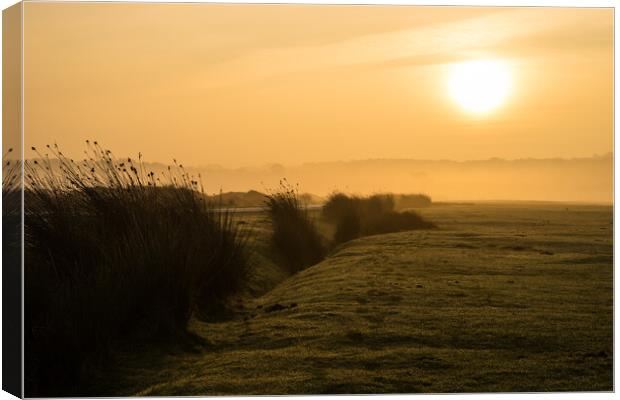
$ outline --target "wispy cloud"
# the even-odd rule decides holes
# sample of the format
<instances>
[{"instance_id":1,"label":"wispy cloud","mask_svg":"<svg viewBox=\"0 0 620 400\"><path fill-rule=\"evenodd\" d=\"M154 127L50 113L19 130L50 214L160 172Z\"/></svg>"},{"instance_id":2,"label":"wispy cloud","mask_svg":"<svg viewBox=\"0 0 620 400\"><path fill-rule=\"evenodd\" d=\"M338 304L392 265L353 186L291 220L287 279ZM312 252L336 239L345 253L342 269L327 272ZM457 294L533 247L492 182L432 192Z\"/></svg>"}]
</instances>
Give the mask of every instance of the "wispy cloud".
<instances>
[{"instance_id":1,"label":"wispy cloud","mask_svg":"<svg viewBox=\"0 0 620 400\"><path fill-rule=\"evenodd\" d=\"M347 66L393 67L423 65L451 62L474 56L499 54L517 57L543 54L550 51L574 51L581 48L611 45L608 26L601 25L601 10L507 8L479 17L377 34L363 35L333 43L317 46L295 46L264 49L258 48L232 60L212 65L203 72L207 86L252 81L283 74ZM613 23L611 16L608 24Z\"/></svg>"}]
</instances>

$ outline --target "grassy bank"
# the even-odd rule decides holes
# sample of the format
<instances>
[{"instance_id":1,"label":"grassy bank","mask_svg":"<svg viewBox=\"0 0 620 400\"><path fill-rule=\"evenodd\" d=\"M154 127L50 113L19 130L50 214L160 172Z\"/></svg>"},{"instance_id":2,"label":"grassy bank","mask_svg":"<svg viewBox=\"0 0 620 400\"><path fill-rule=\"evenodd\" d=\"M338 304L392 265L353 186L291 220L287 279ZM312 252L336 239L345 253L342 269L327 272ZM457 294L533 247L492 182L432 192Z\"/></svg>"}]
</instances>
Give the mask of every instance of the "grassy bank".
<instances>
[{"instance_id":1,"label":"grassy bank","mask_svg":"<svg viewBox=\"0 0 620 400\"><path fill-rule=\"evenodd\" d=\"M160 177L146 170L140 159L119 159L93 142L86 159L78 163L66 158L53 145L46 150L56 162L44 155L25 166L27 184L25 218L26 248L26 395L195 395L610 390L612 357L612 211L611 207L559 204L462 204L398 211L393 195L357 196L333 195L322 210L306 210L298 190L285 183L267 196L266 212L231 215L217 211L223 206L205 195L199 180L175 163ZM410 201L431 201L416 194Z\"/></svg>"},{"instance_id":2,"label":"grassy bank","mask_svg":"<svg viewBox=\"0 0 620 400\"><path fill-rule=\"evenodd\" d=\"M612 390L612 208L604 207L541 205L525 206L487 205L431 207L423 215L438 222L442 229L378 235L351 241L321 263L299 273L247 306L235 320L217 324L192 323L192 329L211 343L211 349L198 354L127 354L114 375L99 383L119 394L166 395L358 393Z\"/></svg>"}]
</instances>

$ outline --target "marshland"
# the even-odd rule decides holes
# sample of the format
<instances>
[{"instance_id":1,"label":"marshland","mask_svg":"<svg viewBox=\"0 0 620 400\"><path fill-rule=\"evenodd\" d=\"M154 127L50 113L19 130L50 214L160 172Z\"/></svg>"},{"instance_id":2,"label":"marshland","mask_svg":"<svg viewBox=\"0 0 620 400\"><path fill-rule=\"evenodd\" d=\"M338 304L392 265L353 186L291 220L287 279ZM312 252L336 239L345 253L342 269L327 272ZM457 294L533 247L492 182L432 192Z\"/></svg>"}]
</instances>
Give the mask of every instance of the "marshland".
<instances>
[{"instance_id":1,"label":"marshland","mask_svg":"<svg viewBox=\"0 0 620 400\"><path fill-rule=\"evenodd\" d=\"M23 250L24 396L270 395L602 391L613 391L614 9L599 7L504 7L106 2L22 2L3 12L3 253L4 311L5 332L19 332L22 316L8 304L20 302L21 259ZM19 364L21 343L4 340L5 367ZM13 393L20 394L21 383L15 376Z\"/></svg>"},{"instance_id":2,"label":"marshland","mask_svg":"<svg viewBox=\"0 0 620 400\"><path fill-rule=\"evenodd\" d=\"M32 396L274 394L611 390L612 378L612 206L568 203L526 202L433 203L429 195L379 193L367 196L334 192L319 205L309 205L299 186L284 179L271 190L249 194L256 208L223 207L224 194L207 195L200 177L191 175L176 161L161 176L149 170L141 158L119 158L96 143L87 142L87 157L78 161L67 158L55 144L24 164L26 394ZM12 181L12 168L4 183L4 203L10 203Z\"/></svg>"}]
</instances>

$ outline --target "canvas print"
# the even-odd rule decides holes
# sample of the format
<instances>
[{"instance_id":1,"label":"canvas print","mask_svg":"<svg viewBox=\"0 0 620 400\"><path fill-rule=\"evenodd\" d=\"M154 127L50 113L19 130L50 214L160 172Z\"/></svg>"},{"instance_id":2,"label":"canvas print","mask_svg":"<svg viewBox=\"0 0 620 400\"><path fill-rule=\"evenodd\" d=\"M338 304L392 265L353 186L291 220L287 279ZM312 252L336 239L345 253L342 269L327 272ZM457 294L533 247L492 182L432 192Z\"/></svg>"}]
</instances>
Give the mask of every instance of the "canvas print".
<instances>
[{"instance_id":1,"label":"canvas print","mask_svg":"<svg viewBox=\"0 0 620 400\"><path fill-rule=\"evenodd\" d=\"M3 12L3 299L5 391L26 397L277 395L613 391L613 8L256 4L23 2Z\"/></svg>"}]
</instances>

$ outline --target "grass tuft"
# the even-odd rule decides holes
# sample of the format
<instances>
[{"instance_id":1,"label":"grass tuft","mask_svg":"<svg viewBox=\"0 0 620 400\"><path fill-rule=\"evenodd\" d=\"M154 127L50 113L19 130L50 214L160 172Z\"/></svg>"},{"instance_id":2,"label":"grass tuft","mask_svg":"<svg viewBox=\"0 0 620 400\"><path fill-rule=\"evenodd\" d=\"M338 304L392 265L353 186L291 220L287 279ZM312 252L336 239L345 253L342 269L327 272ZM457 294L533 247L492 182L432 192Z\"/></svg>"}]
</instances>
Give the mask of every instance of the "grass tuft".
<instances>
[{"instance_id":1,"label":"grass tuft","mask_svg":"<svg viewBox=\"0 0 620 400\"><path fill-rule=\"evenodd\" d=\"M433 223L424 219L418 214L412 211L400 212L395 211L396 202L392 194L377 194L367 197L351 196L341 193L335 193L330 195L322 210L324 219L337 227L333 238L336 244L345 242L362 236L418 229L426 229L436 227Z\"/></svg>"},{"instance_id":2,"label":"grass tuft","mask_svg":"<svg viewBox=\"0 0 620 400\"><path fill-rule=\"evenodd\" d=\"M233 223L229 214L217 212L206 196L199 180L191 176L177 163L161 176L145 169L141 154L135 159L119 159L95 142L88 142L85 160L75 161L64 156L57 145L47 146L47 154L37 153L39 159L25 162L25 284L26 396L80 395L84 393L80 384L91 371L109 358L111 349L119 343L176 341L188 335L187 326L191 316L208 314L211 305L224 300L239 290L250 272L246 232Z\"/></svg>"},{"instance_id":3,"label":"grass tuft","mask_svg":"<svg viewBox=\"0 0 620 400\"><path fill-rule=\"evenodd\" d=\"M272 247L281 258L290 273L294 273L323 260L327 252L325 244L314 223L308 214L305 205L301 202L298 189L291 186L285 179L280 182L280 187L267 195L266 204L272 227Z\"/></svg>"}]
</instances>

